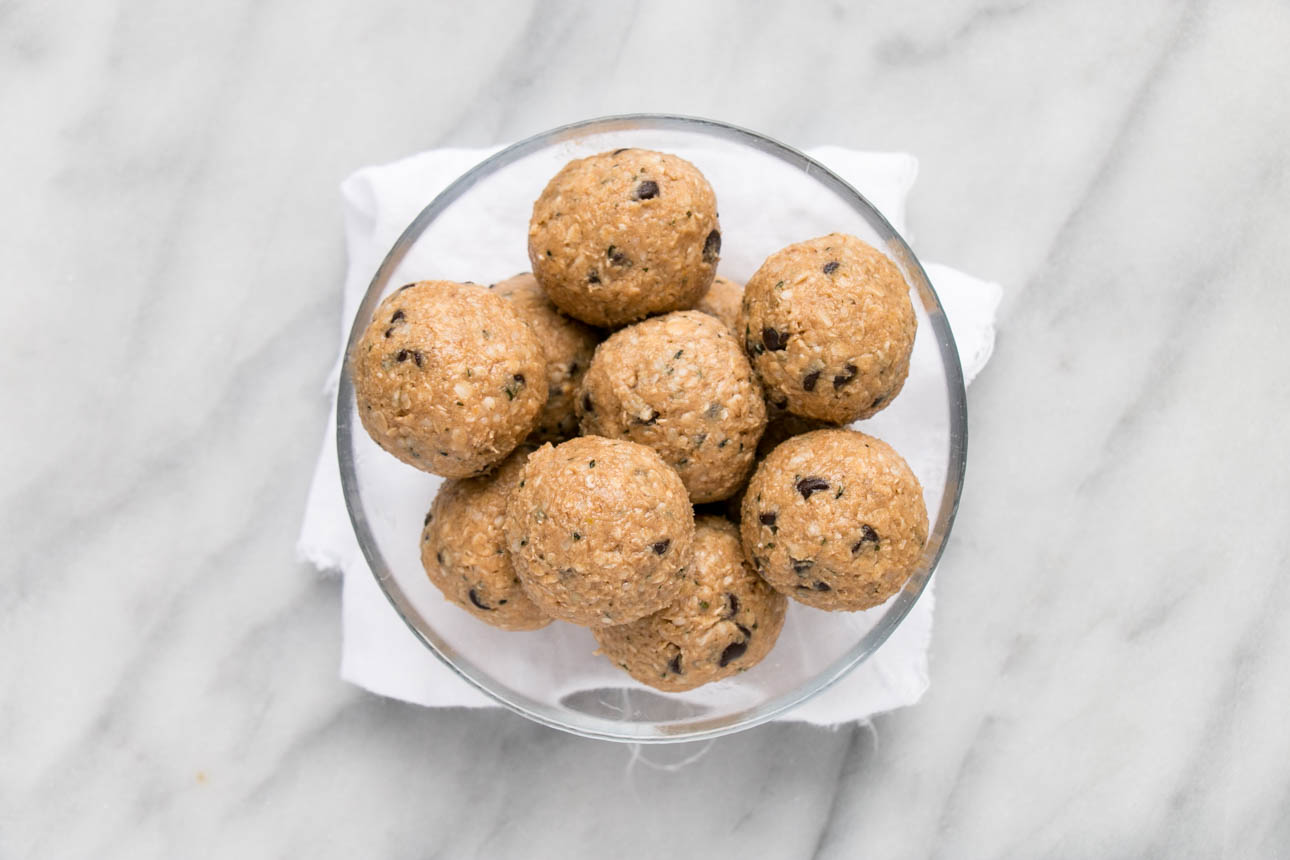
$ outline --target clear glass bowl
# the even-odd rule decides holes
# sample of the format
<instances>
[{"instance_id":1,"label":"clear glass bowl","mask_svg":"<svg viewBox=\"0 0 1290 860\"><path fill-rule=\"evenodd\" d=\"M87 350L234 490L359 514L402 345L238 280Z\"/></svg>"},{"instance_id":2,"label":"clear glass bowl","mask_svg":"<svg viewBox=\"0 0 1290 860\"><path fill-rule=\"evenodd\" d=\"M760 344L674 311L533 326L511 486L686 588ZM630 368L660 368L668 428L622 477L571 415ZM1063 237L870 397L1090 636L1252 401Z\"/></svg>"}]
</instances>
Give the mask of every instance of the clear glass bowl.
<instances>
[{"instance_id":1,"label":"clear glass bowl","mask_svg":"<svg viewBox=\"0 0 1290 860\"><path fill-rule=\"evenodd\" d=\"M793 602L778 645L760 665L729 679L685 693L662 694L639 684L597 655L591 632L559 621L535 633L497 631L448 603L430 583L419 561L419 531L440 479L397 462L371 442L358 420L348 365L340 385L337 433L340 468L346 502L359 543L379 584L414 634L457 674L505 706L540 723L588 737L636 742L664 742L715 737L763 723L821 692L869 657L891 634L919 598L941 556L954 519L966 465L966 402L959 357L943 309L923 270L907 244L867 200L827 168L795 150L759 134L710 120L658 115L634 115L584 121L539 134L494 154L454 181L418 215L387 254L358 309L349 340L351 351L380 300L403 283L430 278L492 282L529 269L526 251L528 217L546 181L570 159L626 146L673 152L695 162L717 191L723 237L720 272L743 283L773 250L830 230L802 233L802 213L885 250L907 275L919 321L909 380L893 405L859 426L890 443L907 458L922 484L933 526L921 564L904 589L882 606L860 613L824 613ZM758 246L740 237L760 237Z\"/></svg>"}]
</instances>

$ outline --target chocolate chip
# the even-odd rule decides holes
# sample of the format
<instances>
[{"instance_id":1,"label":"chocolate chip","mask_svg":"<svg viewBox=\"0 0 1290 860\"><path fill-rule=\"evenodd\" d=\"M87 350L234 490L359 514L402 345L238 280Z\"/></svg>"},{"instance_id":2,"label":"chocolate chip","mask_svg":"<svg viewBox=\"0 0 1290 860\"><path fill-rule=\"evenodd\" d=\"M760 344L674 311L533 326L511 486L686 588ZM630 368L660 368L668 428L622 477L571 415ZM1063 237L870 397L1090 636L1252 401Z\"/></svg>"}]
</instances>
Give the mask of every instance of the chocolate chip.
<instances>
[{"instance_id":1,"label":"chocolate chip","mask_svg":"<svg viewBox=\"0 0 1290 860\"><path fill-rule=\"evenodd\" d=\"M852 555L858 554L864 547L867 543L872 543L876 548L879 542L879 538L875 530L869 524L862 524L861 531L861 537L851 548Z\"/></svg>"},{"instance_id":2,"label":"chocolate chip","mask_svg":"<svg viewBox=\"0 0 1290 860\"><path fill-rule=\"evenodd\" d=\"M858 374L858 370L855 365L848 363L844 366L844 373L834 376L833 381L833 388L838 389L854 380Z\"/></svg>"},{"instance_id":3,"label":"chocolate chip","mask_svg":"<svg viewBox=\"0 0 1290 860\"><path fill-rule=\"evenodd\" d=\"M725 612L725 617L732 618L738 613L740 604L737 596L732 593L727 592L724 596L727 604Z\"/></svg>"},{"instance_id":4,"label":"chocolate chip","mask_svg":"<svg viewBox=\"0 0 1290 860\"><path fill-rule=\"evenodd\" d=\"M814 583L814 590L820 592L824 592L831 591L831 587L826 583L818 581Z\"/></svg>"},{"instance_id":5,"label":"chocolate chip","mask_svg":"<svg viewBox=\"0 0 1290 860\"><path fill-rule=\"evenodd\" d=\"M728 645L723 651L719 660L719 666L724 667L733 661L743 656L747 649L747 641L742 641Z\"/></svg>"},{"instance_id":6,"label":"chocolate chip","mask_svg":"<svg viewBox=\"0 0 1290 860\"><path fill-rule=\"evenodd\" d=\"M762 342L767 350L774 351L779 351L785 349L787 345L790 334L787 332L780 332L773 328L769 327L764 327L762 333Z\"/></svg>"},{"instance_id":7,"label":"chocolate chip","mask_svg":"<svg viewBox=\"0 0 1290 860\"><path fill-rule=\"evenodd\" d=\"M674 674L683 674L682 663L682 656L679 652L671 658L668 664L668 670Z\"/></svg>"},{"instance_id":8,"label":"chocolate chip","mask_svg":"<svg viewBox=\"0 0 1290 860\"><path fill-rule=\"evenodd\" d=\"M876 409L883 404L886 399L886 395L880 395L873 401L870 408L872 409Z\"/></svg>"},{"instance_id":9,"label":"chocolate chip","mask_svg":"<svg viewBox=\"0 0 1290 860\"><path fill-rule=\"evenodd\" d=\"M659 192L659 186L654 180L645 180L638 185L634 193L634 199L639 200L645 200L652 199L658 196Z\"/></svg>"},{"instance_id":10,"label":"chocolate chip","mask_svg":"<svg viewBox=\"0 0 1290 860\"><path fill-rule=\"evenodd\" d=\"M821 374L821 371L817 370L809 373L803 378L802 386L805 391L812 393Z\"/></svg>"},{"instance_id":11,"label":"chocolate chip","mask_svg":"<svg viewBox=\"0 0 1290 860\"><path fill-rule=\"evenodd\" d=\"M472 588L468 593L468 596L471 602L479 609L487 611L492 611L493 607L487 605L480 601L475 589Z\"/></svg>"},{"instance_id":12,"label":"chocolate chip","mask_svg":"<svg viewBox=\"0 0 1290 860\"><path fill-rule=\"evenodd\" d=\"M702 257L704 263L713 264L717 262L721 248L721 237L720 232L714 229L708 235L705 240L702 251Z\"/></svg>"},{"instance_id":13,"label":"chocolate chip","mask_svg":"<svg viewBox=\"0 0 1290 860\"><path fill-rule=\"evenodd\" d=\"M651 548L654 553L661 556L661 555L665 554L670 546L670 539L665 539L652 544Z\"/></svg>"},{"instance_id":14,"label":"chocolate chip","mask_svg":"<svg viewBox=\"0 0 1290 860\"><path fill-rule=\"evenodd\" d=\"M797 481L796 487L804 499L809 499L810 495L815 492L829 489L829 484L825 479L818 477L812 476L802 478Z\"/></svg>"},{"instance_id":15,"label":"chocolate chip","mask_svg":"<svg viewBox=\"0 0 1290 860\"><path fill-rule=\"evenodd\" d=\"M790 558L791 564L793 569L796 574L800 575L814 566L814 561L811 559L800 559Z\"/></svg>"},{"instance_id":16,"label":"chocolate chip","mask_svg":"<svg viewBox=\"0 0 1290 860\"><path fill-rule=\"evenodd\" d=\"M610 155L617 155L630 149L625 147L623 148L619 148L614 150Z\"/></svg>"},{"instance_id":17,"label":"chocolate chip","mask_svg":"<svg viewBox=\"0 0 1290 860\"><path fill-rule=\"evenodd\" d=\"M440 566L445 564L444 556L442 550L436 551L436 560Z\"/></svg>"},{"instance_id":18,"label":"chocolate chip","mask_svg":"<svg viewBox=\"0 0 1290 860\"><path fill-rule=\"evenodd\" d=\"M415 362L418 367L423 367L423 354L419 351L412 351L412 356Z\"/></svg>"},{"instance_id":19,"label":"chocolate chip","mask_svg":"<svg viewBox=\"0 0 1290 860\"><path fill-rule=\"evenodd\" d=\"M399 308L392 316L390 322L395 323L401 320L405 319L405 314L403 310Z\"/></svg>"},{"instance_id":20,"label":"chocolate chip","mask_svg":"<svg viewBox=\"0 0 1290 860\"><path fill-rule=\"evenodd\" d=\"M632 261L625 253L618 249L614 245L610 245L607 250L607 257L612 265L623 267L628 267L632 265Z\"/></svg>"},{"instance_id":21,"label":"chocolate chip","mask_svg":"<svg viewBox=\"0 0 1290 860\"><path fill-rule=\"evenodd\" d=\"M398 352L395 357L396 361L401 363L406 361L410 357L410 353L407 349L403 349Z\"/></svg>"},{"instance_id":22,"label":"chocolate chip","mask_svg":"<svg viewBox=\"0 0 1290 860\"><path fill-rule=\"evenodd\" d=\"M432 518L432 512L427 512L423 522L423 526L428 526Z\"/></svg>"},{"instance_id":23,"label":"chocolate chip","mask_svg":"<svg viewBox=\"0 0 1290 860\"><path fill-rule=\"evenodd\" d=\"M523 374L515 373L512 378L513 384L507 384L503 389L509 400L514 400L519 394L526 381Z\"/></svg>"},{"instance_id":24,"label":"chocolate chip","mask_svg":"<svg viewBox=\"0 0 1290 860\"><path fill-rule=\"evenodd\" d=\"M750 630L746 627L741 624L736 624L736 626L740 631L744 635L745 639L750 639L752 634Z\"/></svg>"},{"instance_id":25,"label":"chocolate chip","mask_svg":"<svg viewBox=\"0 0 1290 860\"><path fill-rule=\"evenodd\" d=\"M763 525L770 527L774 530L777 522L777 512L764 512L759 515L759 522Z\"/></svg>"},{"instance_id":26,"label":"chocolate chip","mask_svg":"<svg viewBox=\"0 0 1290 860\"><path fill-rule=\"evenodd\" d=\"M385 331L384 336L385 338L389 338L392 334L394 329L391 327Z\"/></svg>"},{"instance_id":27,"label":"chocolate chip","mask_svg":"<svg viewBox=\"0 0 1290 860\"><path fill-rule=\"evenodd\" d=\"M823 266L822 270L824 274L829 275L833 274L838 269L840 265L838 261L830 261Z\"/></svg>"},{"instance_id":28,"label":"chocolate chip","mask_svg":"<svg viewBox=\"0 0 1290 860\"><path fill-rule=\"evenodd\" d=\"M582 401L582 405L585 412L594 413L594 407L593 402L589 393L584 393Z\"/></svg>"},{"instance_id":29,"label":"chocolate chip","mask_svg":"<svg viewBox=\"0 0 1290 860\"><path fill-rule=\"evenodd\" d=\"M416 282L412 282L404 285L398 288L394 293L400 293L412 287L416 286Z\"/></svg>"},{"instance_id":30,"label":"chocolate chip","mask_svg":"<svg viewBox=\"0 0 1290 860\"><path fill-rule=\"evenodd\" d=\"M597 284L601 283L601 281L597 271L593 270L589 272L587 279L589 284Z\"/></svg>"}]
</instances>

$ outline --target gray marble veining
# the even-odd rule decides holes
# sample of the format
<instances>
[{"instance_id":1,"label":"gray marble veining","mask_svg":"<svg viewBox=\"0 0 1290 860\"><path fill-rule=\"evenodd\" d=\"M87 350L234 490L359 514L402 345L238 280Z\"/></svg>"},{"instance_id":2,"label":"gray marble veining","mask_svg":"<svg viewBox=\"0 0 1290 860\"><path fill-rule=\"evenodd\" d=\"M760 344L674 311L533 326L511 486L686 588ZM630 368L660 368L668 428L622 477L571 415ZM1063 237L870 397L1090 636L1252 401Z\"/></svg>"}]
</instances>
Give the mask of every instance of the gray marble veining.
<instances>
[{"instance_id":1,"label":"gray marble veining","mask_svg":"<svg viewBox=\"0 0 1290 860\"><path fill-rule=\"evenodd\" d=\"M0 3L0 154L7 171L0 237L5 287L0 537L8 549L0 583L0 857L278 856L487 857L578 856L954 857L1285 856L1290 835L1290 458L1283 440L1290 413L1290 206L1290 7L1278 2L1008 3L551 3L422 4L389 2L46 3ZM562 736L505 713L430 712L364 695L338 681L338 589L293 560L292 549L325 405L317 393L332 359L342 265L337 184L351 169L439 144L494 144L580 117L637 110L713 115L797 143L908 150L922 159L910 217L919 251L1007 285L995 358L971 390L972 454L960 518L939 579L931 690L920 705L838 732L780 724L646 760L698 759L676 771L633 759L631 749Z\"/></svg>"}]
</instances>

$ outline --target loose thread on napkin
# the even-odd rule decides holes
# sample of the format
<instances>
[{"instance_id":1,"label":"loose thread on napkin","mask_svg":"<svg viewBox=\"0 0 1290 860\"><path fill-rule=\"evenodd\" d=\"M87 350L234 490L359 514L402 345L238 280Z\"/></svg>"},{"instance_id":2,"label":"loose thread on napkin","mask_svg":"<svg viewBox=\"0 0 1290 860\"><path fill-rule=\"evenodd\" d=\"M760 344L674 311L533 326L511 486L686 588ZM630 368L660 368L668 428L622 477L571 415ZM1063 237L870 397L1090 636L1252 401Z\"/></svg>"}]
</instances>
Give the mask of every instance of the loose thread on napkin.
<instances>
[{"instance_id":1,"label":"loose thread on napkin","mask_svg":"<svg viewBox=\"0 0 1290 860\"><path fill-rule=\"evenodd\" d=\"M707 755L715 742L715 738L699 743L701 747L698 751L675 763L665 763L652 761L646 756L643 748L648 745L637 743L629 744L629 757L626 765L625 774L629 779L632 777L635 766L639 763L653 770L670 773L678 772L699 761Z\"/></svg>"}]
</instances>

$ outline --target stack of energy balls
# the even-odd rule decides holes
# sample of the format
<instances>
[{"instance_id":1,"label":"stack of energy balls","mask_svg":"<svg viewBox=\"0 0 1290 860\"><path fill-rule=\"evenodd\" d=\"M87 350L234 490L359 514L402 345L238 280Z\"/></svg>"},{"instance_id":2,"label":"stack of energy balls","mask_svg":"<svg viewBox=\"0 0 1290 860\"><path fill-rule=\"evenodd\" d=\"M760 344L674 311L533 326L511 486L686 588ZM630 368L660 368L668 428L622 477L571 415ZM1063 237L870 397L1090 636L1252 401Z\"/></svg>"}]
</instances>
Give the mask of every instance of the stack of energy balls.
<instances>
[{"instance_id":1,"label":"stack of energy balls","mask_svg":"<svg viewBox=\"0 0 1290 860\"><path fill-rule=\"evenodd\" d=\"M438 280L409 284L383 300L351 359L359 415L374 441L403 462L447 478L424 521L420 547L427 575L449 600L485 622L509 630L535 630L557 619L591 628L602 653L642 683L667 691L687 690L750 668L766 656L779 636L789 597L819 609L853 611L878 606L899 590L918 565L929 530L920 484L899 454L877 438L841 427L890 405L906 379L917 323L907 284L891 260L854 236L835 234L804 241L771 254L744 287L716 275L722 241L714 191L693 164L673 155L630 147L572 161L552 179L534 205L527 243L533 270L489 287Z\"/></svg>"}]
</instances>

